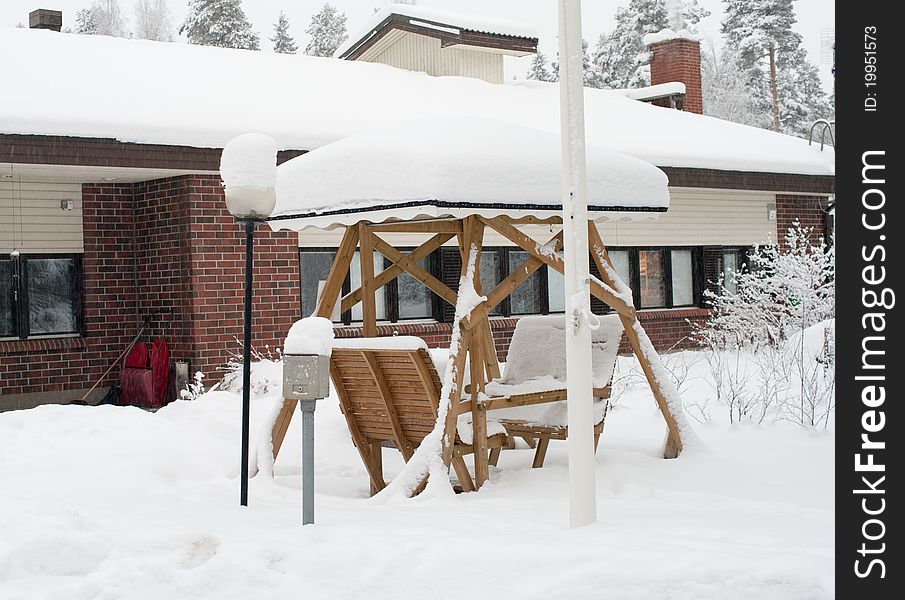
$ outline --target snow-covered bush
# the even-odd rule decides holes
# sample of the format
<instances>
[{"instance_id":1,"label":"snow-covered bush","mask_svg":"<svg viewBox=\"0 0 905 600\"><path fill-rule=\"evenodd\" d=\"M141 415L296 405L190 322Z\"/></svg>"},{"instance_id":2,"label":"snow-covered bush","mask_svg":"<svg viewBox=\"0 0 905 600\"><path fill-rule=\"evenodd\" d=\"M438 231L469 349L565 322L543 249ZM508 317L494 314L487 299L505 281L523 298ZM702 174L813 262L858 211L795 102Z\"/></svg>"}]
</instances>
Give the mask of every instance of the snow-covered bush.
<instances>
[{"instance_id":1,"label":"snow-covered bush","mask_svg":"<svg viewBox=\"0 0 905 600\"><path fill-rule=\"evenodd\" d=\"M186 383L186 388L180 391L180 397L184 400L195 400L206 393L206 389L203 383L204 375L201 371L196 371L192 381Z\"/></svg>"},{"instance_id":2,"label":"snow-covered bush","mask_svg":"<svg viewBox=\"0 0 905 600\"><path fill-rule=\"evenodd\" d=\"M695 337L704 349L717 402L728 410L732 422L743 420L762 422L768 417L790 420L803 426L826 425L835 403L833 382L835 365L831 323L835 312L835 251L820 239L813 241L813 228L804 227L796 222L788 231L783 245L757 246L749 256L749 266L734 274L734 286L719 280L718 291L704 293L712 307L711 318L697 328Z\"/></svg>"},{"instance_id":3,"label":"snow-covered bush","mask_svg":"<svg viewBox=\"0 0 905 600\"><path fill-rule=\"evenodd\" d=\"M265 345L263 352L252 346L251 351L252 360L251 381L251 387L252 393L258 396L265 396L282 387L282 350L278 348L272 349L269 345ZM221 370L225 373L220 386L221 390L239 394L242 390L243 381L242 342L237 338L235 338L241 349L237 352L231 353L226 365Z\"/></svg>"}]
</instances>

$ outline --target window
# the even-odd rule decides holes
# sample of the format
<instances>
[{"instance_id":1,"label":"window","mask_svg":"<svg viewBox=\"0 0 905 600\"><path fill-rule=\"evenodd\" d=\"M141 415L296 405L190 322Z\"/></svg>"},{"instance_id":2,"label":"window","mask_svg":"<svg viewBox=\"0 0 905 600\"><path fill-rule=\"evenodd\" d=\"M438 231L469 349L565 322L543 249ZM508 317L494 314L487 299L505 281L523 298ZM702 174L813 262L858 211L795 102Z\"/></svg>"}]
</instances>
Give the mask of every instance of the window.
<instances>
[{"instance_id":1,"label":"window","mask_svg":"<svg viewBox=\"0 0 905 600\"><path fill-rule=\"evenodd\" d=\"M737 283L735 276L739 269L741 264L741 260L742 252L738 250L724 250L722 254L722 276L724 289L733 294L737 293Z\"/></svg>"},{"instance_id":2,"label":"window","mask_svg":"<svg viewBox=\"0 0 905 600\"><path fill-rule=\"evenodd\" d=\"M510 308L510 314L515 315L536 314L545 312L541 304L542 292L545 283L543 279L543 269L538 269L531 276L512 292L509 298ZM521 250L513 250L508 250L508 271L507 276L529 258L528 253Z\"/></svg>"},{"instance_id":3,"label":"window","mask_svg":"<svg viewBox=\"0 0 905 600\"><path fill-rule=\"evenodd\" d=\"M398 319L409 319L430 318L433 314L433 305L432 292L408 273L403 273L395 280L398 311ZM423 269L430 271L429 259L423 259L416 264Z\"/></svg>"},{"instance_id":4,"label":"window","mask_svg":"<svg viewBox=\"0 0 905 600\"><path fill-rule=\"evenodd\" d=\"M672 306L690 306L694 304L694 290L693 263L692 250L671 250Z\"/></svg>"},{"instance_id":5,"label":"window","mask_svg":"<svg viewBox=\"0 0 905 600\"><path fill-rule=\"evenodd\" d=\"M667 278L665 252L660 250L640 250L638 254L638 275L640 292L639 297L641 307L667 307Z\"/></svg>"},{"instance_id":6,"label":"window","mask_svg":"<svg viewBox=\"0 0 905 600\"><path fill-rule=\"evenodd\" d=\"M303 316L313 315L317 307L333 261L336 255L335 251L312 251L303 253L304 260L300 260L301 292L301 307Z\"/></svg>"},{"instance_id":7,"label":"window","mask_svg":"<svg viewBox=\"0 0 905 600\"><path fill-rule=\"evenodd\" d=\"M22 255L18 259L0 258L0 337L14 337L25 338L33 336L80 334L82 318L81 255Z\"/></svg>"},{"instance_id":8,"label":"window","mask_svg":"<svg viewBox=\"0 0 905 600\"><path fill-rule=\"evenodd\" d=\"M504 278L502 274L501 255L501 251L484 249L481 254L480 269L480 278L483 294L487 294ZM502 315L502 305L499 304L491 310L491 315Z\"/></svg>"},{"instance_id":9,"label":"window","mask_svg":"<svg viewBox=\"0 0 905 600\"><path fill-rule=\"evenodd\" d=\"M632 289L635 302L637 308L668 308L695 305L703 282L699 281L701 270L695 267L696 257L700 255L700 249L679 248L675 249L645 248L643 249L615 249L608 252L613 266L620 278Z\"/></svg>"},{"instance_id":10,"label":"window","mask_svg":"<svg viewBox=\"0 0 905 600\"><path fill-rule=\"evenodd\" d=\"M405 272L375 292L377 320L394 322L398 320L432 318L438 301L434 294L413 277ZM336 253L336 248L324 248L320 249L300 249L300 278L302 315L310 315L315 311ZM360 269L360 255L357 251L351 260L350 271L343 285L341 295L345 295L360 287L361 278ZM340 315L338 304L334 311L333 320L347 324L362 320L362 306L360 302L345 314ZM374 253L374 274L379 274L392 264L378 253ZM420 267L434 274L436 270L433 257L428 257L418 262Z\"/></svg>"}]
</instances>

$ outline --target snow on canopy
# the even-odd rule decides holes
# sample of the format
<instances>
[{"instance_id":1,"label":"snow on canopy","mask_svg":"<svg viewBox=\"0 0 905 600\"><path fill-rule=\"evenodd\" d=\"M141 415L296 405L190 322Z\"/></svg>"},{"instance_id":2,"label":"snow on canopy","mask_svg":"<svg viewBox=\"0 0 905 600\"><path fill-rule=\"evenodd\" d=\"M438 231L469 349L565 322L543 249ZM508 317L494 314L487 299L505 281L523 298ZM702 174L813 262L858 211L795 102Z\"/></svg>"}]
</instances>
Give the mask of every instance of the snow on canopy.
<instances>
[{"instance_id":1,"label":"snow on canopy","mask_svg":"<svg viewBox=\"0 0 905 600\"><path fill-rule=\"evenodd\" d=\"M529 25L504 19L480 15L468 14L417 5L392 3L374 13L365 25L348 38L335 52L335 56L341 56L365 39L386 19L392 15L408 17L413 20L415 25L422 24L417 21L422 20L454 28L460 28L468 31L525 38L539 38L539 33L537 29Z\"/></svg>"},{"instance_id":2,"label":"snow on canopy","mask_svg":"<svg viewBox=\"0 0 905 600\"><path fill-rule=\"evenodd\" d=\"M541 217L561 214L561 144L558 134L482 118L450 117L414 120L352 136L293 159L278 167L276 208L270 222L275 229L350 225L364 219L377 222L390 218L404 220L419 217L459 217L476 214L491 217L500 215ZM667 175L647 162L591 144L588 148L588 207L597 219L609 215L619 219L668 209Z\"/></svg>"},{"instance_id":3,"label":"snow on canopy","mask_svg":"<svg viewBox=\"0 0 905 600\"><path fill-rule=\"evenodd\" d=\"M400 119L463 115L479 116L558 133L560 125L558 85L533 81L498 85L461 77L435 77L378 64L188 45L0 27L0 56L16 56L5 64L5 79L11 82L0 103L0 129L1 133L109 138L125 142L219 148L238 135L250 132L265 133L276 139L281 149L309 150L374 127L392 124ZM662 167L683 167L738 171L833 175L834 152L808 146L807 141L691 113L647 105L611 91L587 89L586 94L586 129L589 143L606 146ZM60 98L60 89L80 92Z\"/></svg>"}]
</instances>

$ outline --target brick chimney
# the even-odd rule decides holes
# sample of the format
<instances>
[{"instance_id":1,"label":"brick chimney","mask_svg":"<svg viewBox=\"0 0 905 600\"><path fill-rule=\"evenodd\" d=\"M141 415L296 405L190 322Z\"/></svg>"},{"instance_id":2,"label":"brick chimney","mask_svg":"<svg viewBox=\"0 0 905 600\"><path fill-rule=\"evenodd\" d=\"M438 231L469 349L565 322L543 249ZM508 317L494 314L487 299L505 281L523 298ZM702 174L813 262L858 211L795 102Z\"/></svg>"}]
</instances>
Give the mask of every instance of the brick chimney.
<instances>
[{"instance_id":1,"label":"brick chimney","mask_svg":"<svg viewBox=\"0 0 905 600\"><path fill-rule=\"evenodd\" d=\"M644 36L644 41L651 54L650 65L651 85L674 82L684 83L686 87L686 95L683 110L703 114L701 71L701 54L699 41L686 32L674 33L668 30Z\"/></svg>"},{"instance_id":2,"label":"brick chimney","mask_svg":"<svg viewBox=\"0 0 905 600\"><path fill-rule=\"evenodd\" d=\"M62 12L56 10L38 9L29 13L29 27L32 29L46 29L60 32L62 28Z\"/></svg>"}]
</instances>

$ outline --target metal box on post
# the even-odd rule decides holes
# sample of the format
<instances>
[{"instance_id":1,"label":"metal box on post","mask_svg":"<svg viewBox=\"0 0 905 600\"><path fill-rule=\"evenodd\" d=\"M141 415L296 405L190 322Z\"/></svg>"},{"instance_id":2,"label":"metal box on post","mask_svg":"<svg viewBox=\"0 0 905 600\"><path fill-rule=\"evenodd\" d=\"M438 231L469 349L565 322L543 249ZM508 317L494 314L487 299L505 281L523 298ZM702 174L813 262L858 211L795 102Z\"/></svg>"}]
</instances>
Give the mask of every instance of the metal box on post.
<instances>
[{"instance_id":1,"label":"metal box on post","mask_svg":"<svg viewBox=\"0 0 905 600\"><path fill-rule=\"evenodd\" d=\"M302 401L322 399L329 396L329 357L314 355L296 355L288 354L283 356L283 398Z\"/></svg>"}]
</instances>

